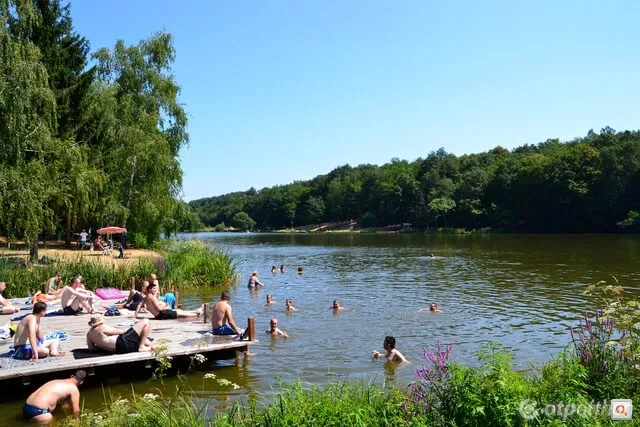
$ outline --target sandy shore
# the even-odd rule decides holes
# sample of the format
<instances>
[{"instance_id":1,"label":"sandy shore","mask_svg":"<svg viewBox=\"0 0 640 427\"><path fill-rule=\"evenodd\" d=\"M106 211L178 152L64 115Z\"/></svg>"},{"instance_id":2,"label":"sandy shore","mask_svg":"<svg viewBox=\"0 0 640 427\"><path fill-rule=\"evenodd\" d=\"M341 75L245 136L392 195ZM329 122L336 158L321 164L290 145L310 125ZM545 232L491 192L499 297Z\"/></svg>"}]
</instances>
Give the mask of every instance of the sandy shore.
<instances>
[{"instance_id":1,"label":"sandy shore","mask_svg":"<svg viewBox=\"0 0 640 427\"><path fill-rule=\"evenodd\" d=\"M66 249L63 241L48 241L45 246L42 242L39 246L39 257L46 256L51 259L62 259L71 261L83 258L84 260L98 262L106 265L119 264L123 263L128 264L132 264L137 262L139 258L148 258L152 259L162 257L159 253L154 251L142 249L125 249L125 258L121 259L117 258L119 251L114 251L114 256L103 255L101 251L79 250L75 249L75 243L72 245L73 249ZM29 251L25 246L23 242L16 242L11 245L11 249L7 248L6 238L0 237L0 257L17 257L27 259L29 255Z\"/></svg>"}]
</instances>

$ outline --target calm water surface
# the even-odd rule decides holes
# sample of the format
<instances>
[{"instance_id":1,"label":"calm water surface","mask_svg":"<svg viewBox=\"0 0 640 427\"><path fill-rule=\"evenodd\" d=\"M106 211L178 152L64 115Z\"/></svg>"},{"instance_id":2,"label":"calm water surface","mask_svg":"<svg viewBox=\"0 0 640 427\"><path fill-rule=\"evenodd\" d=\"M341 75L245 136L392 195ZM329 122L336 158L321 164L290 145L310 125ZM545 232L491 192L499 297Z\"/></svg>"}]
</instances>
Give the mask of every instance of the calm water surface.
<instances>
[{"instance_id":1,"label":"calm water surface","mask_svg":"<svg viewBox=\"0 0 640 427\"><path fill-rule=\"evenodd\" d=\"M409 384L413 370L423 362L423 348L434 349L437 343L453 344L452 357L462 363L477 364L476 352L489 342L499 342L512 352L518 367L527 368L531 362L543 362L554 356L569 343L568 327L577 323L582 311L593 308L582 293L587 285L615 275L626 288L637 294L640 287L640 273L637 268L640 257L640 237L628 235L501 235L445 236L396 234L365 235L353 234L257 234L202 233L179 235L180 239L200 239L231 252L237 261L240 280L231 290L234 316L239 326L245 327L248 316L255 316L260 344L251 347L252 355L218 363L212 372L237 384L241 389L234 390L213 380L203 380L203 373L190 374L187 384L203 399L211 399L210 407L223 407L232 400L268 396L277 390L276 374L285 382L299 379L305 383L320 384L335 380L384 380L399 385ZM398 348L414 365L395 368L371 359L371 349L381 350L385 335L395 336ZM218 292L180 294L186 308L196 308L204 299L213 302L220 297ZM291 336L287 339L275 339L264 333L272 317L278 318L280 327ZM97 408L104 404L102 389L83 390L87 407ZM252 270L258 270L265 287L253 292L245 284ZM109 384L112 394L130 395L130 384ZM135 383L136 393L150 392L159 386L157 382ZM445 313L434 315L426 310L431 302L436 302ZM284 301L291 297L298 312L284 312ZM336 297L346 309L335 313L329 308ZM271 266L285 264L285 272L272 275ZM271 308L263 305L269 292L276 302ZM171 391L176 381L171 379L164 383ZM296 273L297 266L305 267L302 276ZM18 412L21 403L9 404Z\"/></svg>"}]
</instances>

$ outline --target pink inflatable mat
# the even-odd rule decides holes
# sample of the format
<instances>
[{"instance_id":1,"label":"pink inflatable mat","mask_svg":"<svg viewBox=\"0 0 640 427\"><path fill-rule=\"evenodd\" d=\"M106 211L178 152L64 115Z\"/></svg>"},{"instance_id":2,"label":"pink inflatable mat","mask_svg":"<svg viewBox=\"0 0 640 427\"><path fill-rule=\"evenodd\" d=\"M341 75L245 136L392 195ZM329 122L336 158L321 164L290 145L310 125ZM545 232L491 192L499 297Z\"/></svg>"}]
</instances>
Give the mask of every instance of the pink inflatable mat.
<instances>
[{"instance_id":1,"label":"pink inflatable mat","mask_svg":"<svg viewBox=\"0 0 640 427\"><path fill-rule=\"evenodd\" d=\"M115 288L98 288L94 293L104 300L122 299L128 297L129 293L119 290Z\"/></svg>"}]
</instances>

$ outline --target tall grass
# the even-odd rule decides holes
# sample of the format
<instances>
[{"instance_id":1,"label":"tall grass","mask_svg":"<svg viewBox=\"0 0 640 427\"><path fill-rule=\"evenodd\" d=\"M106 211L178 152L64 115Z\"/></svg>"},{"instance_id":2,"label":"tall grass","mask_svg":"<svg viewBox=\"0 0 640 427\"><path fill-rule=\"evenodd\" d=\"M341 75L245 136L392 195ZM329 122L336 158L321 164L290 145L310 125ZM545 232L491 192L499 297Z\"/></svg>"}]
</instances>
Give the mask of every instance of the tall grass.
<instances>
[{"instance_id":1,"label":"tall grass","mask_svg":"<svg viewBox=\"0 0 640 427\"><path fill-rule=\"evenodd\" d=\"M24 266L9 258L0 258L0 280L7 282L6 298L21 297L38 290L42 291L46 281L58 272L62 274L64 284L69 284L74 276L81 275L87 288L94 289L100 287L113 287L121 289L129 289L131 277L135 277L137 282L149 276L156 268L152 261L141 257L136 264L119 264L105 265L97 261L82 259L51 259L48 265L40 265Z\"/></svg>"},{"instance_id":2,"label":"tall grass","mask_svg":"<svg viewBox=\"0 0 640 427\"><path fill-rule=\"evenodd\" d=\"M231 284L238 276L234 259L226 251L215 248L198 241L176 241L170 246L166 257L166 266L164 272L164 280L170 285L179 285L183 287L222 286Z\"/></svg>"}]
</instances>

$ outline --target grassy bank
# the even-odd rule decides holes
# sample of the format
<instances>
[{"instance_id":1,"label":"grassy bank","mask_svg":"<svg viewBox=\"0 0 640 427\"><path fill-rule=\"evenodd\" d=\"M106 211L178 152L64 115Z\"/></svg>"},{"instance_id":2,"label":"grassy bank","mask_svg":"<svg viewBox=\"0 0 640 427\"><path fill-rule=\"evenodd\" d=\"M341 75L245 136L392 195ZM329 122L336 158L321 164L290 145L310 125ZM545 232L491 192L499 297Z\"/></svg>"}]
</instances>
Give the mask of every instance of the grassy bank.
<instances>
[{"instance_id":1,"label":"grassy bank","mask_svg":"<svg viewBox=\"0 0 640 427\"><path fill-rule=\"evenodd\" d=\"M50 252L48 264L25 264L22 257L6 256L0 257L0 280L7 282L6 298L22 297L37 290L42 290L46 281L58 272L62 274L64 284L69 284L74 276L81 275L87 288L110 287L129 290L131 278L135 278L137 283L147 279L153 271L158 275L160 282L169 288L174 286L184 289L203 286L225 286L235 280L237 275L234 259L225 252L196 241L187 242L168 242L166 247L153 257L142 257L135 260L121 260L99 256L57 257L55 252Z\"/></svg>"},{"instance_id":2,"label":"grassy bank","mask_svg":"<svg viewBox=\"0 0 640 427\"><path fill-rule=\"evenodd\" d=\"M344 426L592 426L619 425L610 418L610 400L623 398L640 401L639 335L640 303L626 298L616 279L610 283L602 282L588 289L598 307L594 312L585 314L571 331L572 344L555 358L526 372L515 369L510 353L496 344L490 344L478 353L478 366L470 367L449 360L456 350L450 345L424 350L424 360L414 371L414 380L406 390L359 383L333 383L323 386L303 387L300 383L284 384L272 401L236 403L229 409L216 412L194 404L189 392L182 390L161 399L112 399L105 402L106 412L87 414L79 420L70 421L69 425L142 426ZM640 416L633 420L620 425L640 425ZM215 378L214 374L205 374L204 378Z\"/></svg>"}]
</instances>

